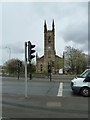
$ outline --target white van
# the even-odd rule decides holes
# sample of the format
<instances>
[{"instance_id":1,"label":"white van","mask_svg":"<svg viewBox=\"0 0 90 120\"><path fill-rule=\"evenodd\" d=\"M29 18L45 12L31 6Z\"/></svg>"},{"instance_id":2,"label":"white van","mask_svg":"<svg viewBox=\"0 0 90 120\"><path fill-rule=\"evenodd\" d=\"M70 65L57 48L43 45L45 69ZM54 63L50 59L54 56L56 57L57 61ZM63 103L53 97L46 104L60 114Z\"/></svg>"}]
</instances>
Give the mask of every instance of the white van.
<instances>
[{"instance_id":1,"label":"white van","mask_svg":"<svg viewBox=\"0 0 90 120\"><path fill-rule=\"evenodd\" d=\"M86 69L81 75L76 77L72 80L71 81L71 88L74 93L79 93L84 96L86 96L84 97L90 96L90 69Z\"/></svg>"}]
</instances>

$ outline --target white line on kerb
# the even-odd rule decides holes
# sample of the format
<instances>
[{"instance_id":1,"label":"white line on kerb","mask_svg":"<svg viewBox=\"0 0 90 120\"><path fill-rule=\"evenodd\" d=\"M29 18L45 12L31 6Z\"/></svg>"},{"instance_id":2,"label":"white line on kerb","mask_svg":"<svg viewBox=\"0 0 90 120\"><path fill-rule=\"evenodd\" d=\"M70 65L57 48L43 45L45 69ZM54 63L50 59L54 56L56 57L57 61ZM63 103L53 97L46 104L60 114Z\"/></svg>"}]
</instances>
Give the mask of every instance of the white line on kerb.
<instances>
[{"instance_id":1,"label":"white line on kerb","mask_svg":"<svg viewBox=\"0 0 90 120\"><path fill-rule=\"evenodd\" d=\"M61 82L59 86L58 92L57 96L62 96L63 90L63 83Z\"/></svg>"}]
</instances>

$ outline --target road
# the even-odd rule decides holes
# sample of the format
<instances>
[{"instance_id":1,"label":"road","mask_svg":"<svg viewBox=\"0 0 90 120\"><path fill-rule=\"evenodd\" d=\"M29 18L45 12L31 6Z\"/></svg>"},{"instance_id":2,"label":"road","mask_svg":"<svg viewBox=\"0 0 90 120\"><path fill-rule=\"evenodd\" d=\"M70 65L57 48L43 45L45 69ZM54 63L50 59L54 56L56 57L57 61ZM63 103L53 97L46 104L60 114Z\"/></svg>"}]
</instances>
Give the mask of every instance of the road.
<instances>
[{"instance_id":1,"label":"road","mask_svg":"<svg viewBox=\"0 0 90 120\"><path fill-rule=\"evenodd\" d=\"M47 77L47 79L43 78L40 78L36 79L38 78L34 78L31 80L28 79L28 95L36 95L51 96L58 96L59 88L60 90L61 93L60 96L73 96L70 86L70 80L63 81L52 79L51 83ZM18 94L23 95L25 94L25 83L24 79L17 80L17 78L3 78L2 87L2 93ZM60 88L61 86L62 88L61 90Z\"/></svg>"},{"instance_id":2,"label":"road","mask_svg":"<svg viewBox=\"0 0 90 120\"><path fill-rule=\"evenodd\" d=\"M3 117L10 118L50 118L88 118L88 98L85 98L79 95L72 94L72 92L70 86L70 80L61 79L63 80L61 80L53 78L51 82L50 82L48 78L34 78L31 80L28 79L28 96L29 97L25 98L25 81L22 77L20 80L17 80L17 78L6 78L6 77L2 79L2 112Z\"/></svg>"}]
</instances>

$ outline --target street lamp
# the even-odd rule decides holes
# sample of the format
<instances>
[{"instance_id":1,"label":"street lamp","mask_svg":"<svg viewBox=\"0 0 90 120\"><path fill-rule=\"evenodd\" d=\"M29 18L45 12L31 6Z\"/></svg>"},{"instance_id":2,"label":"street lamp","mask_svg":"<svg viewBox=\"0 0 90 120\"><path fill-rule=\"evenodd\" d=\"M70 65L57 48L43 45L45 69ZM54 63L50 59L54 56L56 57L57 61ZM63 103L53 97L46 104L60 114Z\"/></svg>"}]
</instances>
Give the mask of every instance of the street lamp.
<instances>
[{"instance_id":1,"label":"street lamp","mask_svg":"<svg viewBox=\"0 0 90 120\"><path fill-rule=\"evenodd\" d=\"M5 49L6 47L9 51L9 61L11 57L11 48L10 48L6 46Z\"/></svg>"}]
</instances>

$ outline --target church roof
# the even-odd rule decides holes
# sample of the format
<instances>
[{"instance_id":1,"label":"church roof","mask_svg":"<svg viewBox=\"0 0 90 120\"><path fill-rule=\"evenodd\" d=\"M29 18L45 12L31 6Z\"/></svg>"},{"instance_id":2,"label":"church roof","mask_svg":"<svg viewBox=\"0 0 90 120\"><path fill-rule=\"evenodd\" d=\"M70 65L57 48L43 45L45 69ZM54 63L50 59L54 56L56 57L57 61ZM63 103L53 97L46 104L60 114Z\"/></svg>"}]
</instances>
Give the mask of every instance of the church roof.
<instances>
[{"instance_id":1,"label":"church roof","mask_svg":"<svg viewBox=\"0 0 90 120\"><path fill-rule=\"evenodd\" d=\"M57 55L54 56L61 59L63 58Z\"/></svg>"},{"instance_id":2,"label":"church roof","mask_svg":"<svg viewBox=\"0 0 90 120\"><path fill-rule=\"evenodd\" d=\"M44 58L44 54L43 56L36 58L39 60Z\"/></svg>"}]
</instances>

